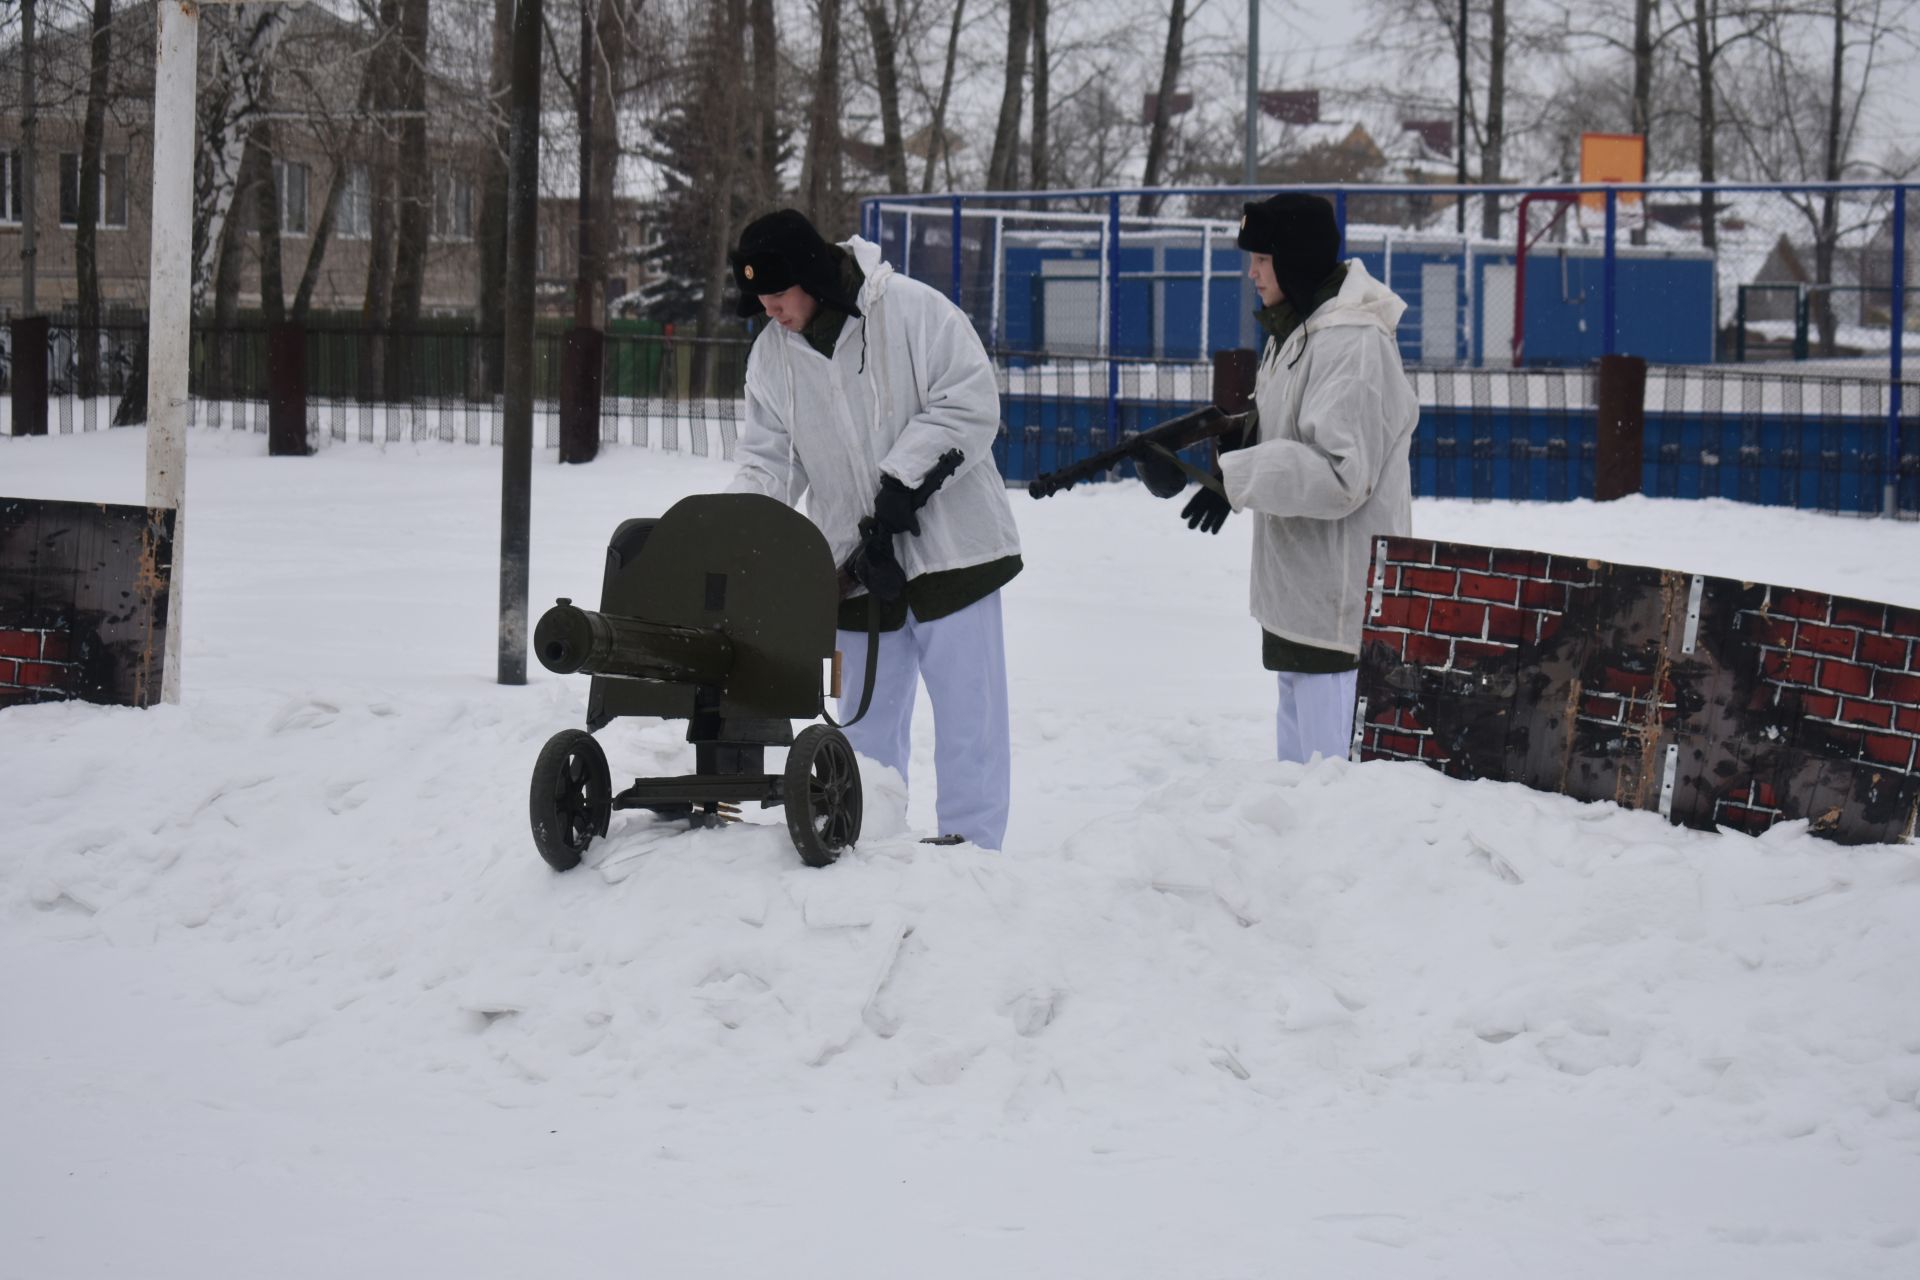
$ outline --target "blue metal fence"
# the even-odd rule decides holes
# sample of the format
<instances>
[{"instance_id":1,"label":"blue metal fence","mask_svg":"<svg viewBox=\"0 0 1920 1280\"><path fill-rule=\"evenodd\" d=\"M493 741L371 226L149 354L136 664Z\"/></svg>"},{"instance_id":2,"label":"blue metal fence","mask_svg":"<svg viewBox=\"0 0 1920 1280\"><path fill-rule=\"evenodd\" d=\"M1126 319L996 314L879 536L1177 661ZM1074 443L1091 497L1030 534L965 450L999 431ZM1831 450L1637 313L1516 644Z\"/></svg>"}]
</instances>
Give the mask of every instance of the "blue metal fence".
<instances>
[{"instance_id":1,"label":"blue metal fence","mask_svg":"<svg viewBox=\"0 0 1920 1280\"><path fill-rule=\"evenodd\" d=\"M1788 353L1811 357L1802 387L1872 387L1840 411L1826 394L1798 402L1783 392L1743 409L1671 409L1648 403L1646 492L1720 496L1866 513L1920 515L1903 360L1907 329L1906 185L1838 183L1785 186L1718 185L1298 187L1333 200L1347 251L1409 302L1399 341L1409 368L1483 372L1524 395L1533 382L1503 379L1503 370L1584 369L1602 354L1636 354L1659 366L1722 367L1736 355ZM1129 212L1141 189L877 197L862 203L861 229L905 273L940 288L968 312L1006 373L1008 434L1001 448L1009 479L1024 478L1206 398L1206 388L1191 381L1211 351L1255 344L1252 297L1233 238L1240 204L1278 188L1213 187L1153 191L1161 212L1148 218ZM1591 394L1562 405L1511 405L1499 394L1438 399L1439 381L1421 379L1423 418L1416 440L1416 483L1422 492L1479 497L1576 497L1592 493ZM1785 284L1824 306L1825 351L1788 343L1783 325L1733 314L1740 285ZM1805 244L1811 212L1827 197L1850 202L1852 239L1817 254ZM1460 201L1497 202L1503 239L1463 236L1450 230ZM1703 200L1718 209L1716 235L1686 221ZM1552 212L1546 231L1526 226L1529 199ZM1824 256L1829 278L1803 279Z\"/></svg>"}]
</instances>

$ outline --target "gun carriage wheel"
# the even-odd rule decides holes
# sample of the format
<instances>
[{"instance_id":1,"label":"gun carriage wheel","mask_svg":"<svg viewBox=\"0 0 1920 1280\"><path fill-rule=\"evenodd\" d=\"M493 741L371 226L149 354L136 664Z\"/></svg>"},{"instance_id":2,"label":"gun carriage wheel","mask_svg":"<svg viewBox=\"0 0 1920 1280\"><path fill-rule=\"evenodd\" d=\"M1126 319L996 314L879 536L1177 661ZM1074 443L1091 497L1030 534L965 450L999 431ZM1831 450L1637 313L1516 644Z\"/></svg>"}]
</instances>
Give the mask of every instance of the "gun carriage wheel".
<instances>
[{"instance_id":1,"label":"gun carriage wheel","mask_svg":"<svg viewBox=\"0 0 1920 1280\"><path fill-rule=\"evenodd\" d=\"M862 791L856 758L848 740L838 729L817 724L800 732L789 751L783 781L785 815L790 834L805 864L818 868L830 864L859 838L863 814Z\"/></svg>"},{"instance_id":2,"label":"gun carriage wheel","mask_svg":"<svg viewBox=\"0 0 1920 1280\"><path fill-rule=\"evenodd\" d=\"M600 744L587 731L572 729L555 734L545 745L536 760L530 790L530 820L535 843L542 857L556 870L563 871L576 867L594 836L605 836L613 807L609 766Z\"/></svg>"}]
</instances>

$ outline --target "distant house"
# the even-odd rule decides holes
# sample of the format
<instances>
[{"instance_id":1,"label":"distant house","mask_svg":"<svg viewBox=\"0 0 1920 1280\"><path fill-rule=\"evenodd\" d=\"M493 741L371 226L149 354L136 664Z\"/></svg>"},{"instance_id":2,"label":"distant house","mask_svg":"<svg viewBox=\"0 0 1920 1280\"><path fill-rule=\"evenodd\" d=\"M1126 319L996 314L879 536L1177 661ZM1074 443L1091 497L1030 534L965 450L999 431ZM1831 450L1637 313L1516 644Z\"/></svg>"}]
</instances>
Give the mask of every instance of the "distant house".
<instances>
[{"instance_id":1,"label":"distant house","mask_svg":"<svg viewBox=\"0 0 1920 1280\"><path fill-rule=\"evenodd\" d=\"M1351 185L1386 183L1449 184L1455 181L1452 121L1405 115L1393 104L1358 95L1311 89L1264 91L1260 96L1257 179L1260 184ZM1421 225L1454 206L1452 196L1393 196L1367 199L1364 208L1350 211L1350 218L1373 225ZM1242 172L1223 168L1211 176L1218 182L1239 182Z\"/></svg>"}]
</instances>

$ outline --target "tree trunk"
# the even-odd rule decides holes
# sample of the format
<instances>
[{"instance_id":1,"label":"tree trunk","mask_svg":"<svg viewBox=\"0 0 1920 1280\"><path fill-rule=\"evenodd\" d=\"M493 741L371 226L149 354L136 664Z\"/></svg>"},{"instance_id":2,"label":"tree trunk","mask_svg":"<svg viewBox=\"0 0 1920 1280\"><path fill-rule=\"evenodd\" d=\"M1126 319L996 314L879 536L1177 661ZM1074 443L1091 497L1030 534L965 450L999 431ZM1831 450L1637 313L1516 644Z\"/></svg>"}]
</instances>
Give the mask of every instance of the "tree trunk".
<instances>
[{"instance_id":1,"label":"tree trunk","mask_svg":"<svg viewBox=\"0 0 1920 1280\"><path fill-rule=\"evenodd\" d=\"M403 114L396 190L399 198L391 301L387 324L390 334L386 383L389 400L410 400L413 388L413 348L420 315L432 220L433 176L429 165L425 68L429 36L429 0L400 0L397 69L398 104Z\"/></svg>"},{"instance_id":2,"label":"tree trunk","mask_svg":"<svg viewBox=\"0 0 1920 1280\"><path fill-rule=\"evenodd\" d=\"M1843 173L1842 128L1845 109L1845 47L1846 0L1832 0L1833 38L1830 91L1823 162L1823 179L1830 182L1839 181ZM1831 286L1837 246L1838 195L1829 189L1822 194L1820 227L1815 247L1816 285ZM1820 337L1820 354L1830 357L1834 355L1837 330L1837 317L1833 307L1830 289L1820 288L1814 294L1814 310Z\"/></svg>"},{"instance_id":3,"label":"tree trunk","mask_svg":"<svg viewBox=\"0 0 1920 1280\"><path fill-rule=\"evenodd\" d=\"M609 276L618 269L623 290L631 289L635 282L627 277L623 225L616 217L614 199L620 151L619 122L615 112L616 94L624 77L630 37L628 7L620 0L600 0L596 39L598 61L595 72L595 104L592 137L592 212L597 232L594 250L594 285L603 291L596 317L604 321L613 299L604 295Z\"/></svg>"},{"instance_id":4,"label":"tree trunk","mask_svg":"<svg viewBox=\"0 0 1920 1280\"><path fill-rule=\"evenodd\" d=\"M1155 100L1142 185L1151 188L1161 185L1173 109L1173 101L1182 69L1186 0L1174 0L1170 12L1159 85ZM1151 216L1159 206L1159 196L1148 194L1139 198L1141 216Z\"/></svg>"},{"instance_id":5,"label":"tree trunk","mask_svg":"<svg viewBox=\"0 0 1920 1280\"><path fill-rule=\"evenodd\" d=\"M579 328L596 328L595 296L602 273L597 267L593 201L595 97L594 93L595 27L591 0L578 0L580 24L575 110L576 114L577 160L576 224L577 238L574 325Z\"/></svg>"},{"instance_id":6,"label":"tree trunk","mask_svg":"<svg viewBox=\"0 0 1920 1280\"><path fill-rule=\"evenodd\" d=\"M1049 158L1050 134L1050 96L1048 32L1048 0L1033 0L1033 97L1030 142L1031 170L1031 189L1046 190L1050 187Z\"/></svg>"},{"instance_id":7,"label":"tree trunk","mask_svg":"<svg viewBox=\"0 0 1920 1280\"><path fill-rule=\"evenodd\" d=\"M238 214L254 199L264 153L251 137L239 161L231 214L224 219L212 285L214 295L210 366L213 379L206 393L215 399L233 399L236 385L235 356L236 350L235 329L240 300L240 282L243 264L246 220Z\"/></svg>"},{"instance_id":8,"label":"tree trunk","mask_svg":"<svg viewBox=\"0 0 1920 1280\"><path fill-rule=\"evenodd\" d=\"M803 210L829 240L834 239L838 220L838 196L841 189L841 18L842 0L818 0L820 19L820 43L802 181ZM734 92L728 92L726 114L732 119ZM738 66L737 48L730 62ZM725 266L723 253L718 261Z\"/></svg>"},{"instance_id":9,"label":"tree trunk","mask_svg":"<svg viewBox=\"0 0 1920 1280\"><path fill-rule=\"evenodd\" d=\"M1717 0L1695 0L1694 15L1699 121L1698 158L1701 182L1710 184L1716 181L1716 149L1717 109L1715 83ZM1702 191L1700 201L1701 242L1705 248L1714 249L1717 245L1717 210L1712 192Z\"/></svg>"},{"instance_id":10,"label":"tree trunk","mask_svg":"<svg viewBox=\"0 0 1920 1280\"><path fill-rule=\"evenodd\" d=\"M395 151L390 124L391 113L397 105L399 0L380 0L376 46L369 71L375 81L375 145L369 149L369 212L368 267L362 314L366 359L361 369L361 398L371 400L381 398L386 385L387 346L384 333L390 321L395 255Z\"/></svg>"},{"instance_id":11,"label":"tree trunk","mask_svg":"<svg viewBox=\"0 0 1920 1280\"><path fill-rule=\"evenodd\" d=\"M930 193L938 160L944 159L946 154L945 133L946 116L955 77L957 47L962 26L966 0L955 0L942 80L930 127L926 160L921 183L921 193Z\"/></svg>"},{"instance_id":12,"label":"tree trunk","mask_svg":"<svg viewBox=\"0 0 1920 1280\"><path fill-rule=\"evenodd\" d=\"M750 21L752 47L753 119L754 166L749 184L750 202L758 211L770 210L779 195L778 28L773 0L750 0Z\"/></svg>"},{"instance_id":13,"label":"tree trunk","mask_svg":"<svg viewBox=\"0 0 1920 1280\"><path fill-rule=\"evenodd\" d=\"M1653 9L1656 0L1635 0L1635 21L1633 51L1633 76L1631 106L1631 132L1640 135L1643 141L1643 178L1653 171L1651 127L1651 101L1654 60L1651 27ZM1631 242L1639 246L1647 241L1643 215L1642 223L1631 231ZM1644 214L1644 196L1641 206Z\"/></svg>"},{"instance_id":14,"label":"tree trunk","mask_svg":"<svg viewBox=\"0 0 1920 1280\"><path fill-rule=\"evenodd\" d=\"M263 120L255 128L255 142L259 155L256 167L257 181L254 191L254 219L259 255L259 296L263 318L268 325L282 323L285 318L285 306L279 222L279 193L273 170L273 136L270 122Z\"/></svg>"},{"instance_id":15,"label":"tree trunk","mask_svg":"<svg viewBox=\"0 0 1920 1280\"><path fill-rule=\"evenodd\" d=\"M903 141L895 31L892 27L888 7L890 0L864 0L863 8L873 50L883 136L883 160L890 194L906 194L909 190Z\"/></svg>"},{"instance_id":16,"label":"tree trunk","mask_svg":"<svg viewBox=\"0 0 1920 1280\"><path fill-rule=\"evenodd\" d=\"M304 323L308 317L313 293L330 244L337 217L338 206L346 184L348 165L342 158L334 164L326 195L318 220L313 229L304 266L288 316L292 323Z\"/></svg>"},{"instance_id":17,"label":"tree trunk","mask_svg":"<svg viewBox=\"0 0 1920 1280\"><path fill-rule=\"evenodd\" d=\"M1506 84L1506 58L1508 46L1507 0L1489 0L1489 39L1488 102L1483 143L1481 182L1490 185L1500 183L1503 178L1504 113ZM1490 194L1483 197L1482 236L1489 241L1502 239L1499 196Z\"/></svg>"},{"instance_id":18,"label":"tree trunk","mask_svg":"<svg viewBox=\"0 0 1920 1280\"><path fill-rule=\"evenodd\" d=\"M706 193L709 199L707 261L697 325L697 338L709 339L717 333L728 292L729 263L728 252L732 245L734 198L740 175L738 161L743 96L737 91L742 71L742 32L745 25L746 0L727 0L713 7L708 79L703 96L713 109L704 115L708 124L712 167ZM711 344L703 340L695 345L690 381L692 393L700 397L716 393ZM814 138L809 138L809 152L813 152Z\"/></svg>"},{"instance_id":19,"label":"tree trunk","mask_svg":"<svg viewBox=\"0 0 1920 1280\"><path fill-rule=\"evenodd\" d=\"M112 0L94 0L92 8L89 76L80 160L79 211L75 236L75 254L78 300L78 395L89 397L98 394L99 366L99 334L101 303L97 261L97 221L101 207L102 149L109 68L111 64Z\"/></svg>"},{"instance_id":20,"label":"tree trunk","mask_svg":"<svg viewBox=\"0 0 1920 1280\"><path fill-rule=\"evenodd\" d=\"M481 177L481 205L476 239L480 257L477 301L480 353L468 396L481 401L500 393L502 387L505 286L508 253L507 246L508 155L511 141L511 124L508 105L511 89L514 0L494 0L491 61L489 79L489 113L493 122L492 145L487 150Z\"/></svg>"},{"instance_id":21,"label":"tree trunk","mask_svg":"<svg viewBox=\"0 0 1920 1280\"><path fill-rule=\"evenodd\" d=\"M1032 0L1008 0L1009 27L1004 88L986 180L988 190L1010 190L1017 185L1020 118L1027 58L1031 41Z\"/></svg>"},{"instance_id":22,"label":"tree trunk","mask_svg":"<svg viewBox=\"0 0 1920 1280\"><path fill-rule=\"evenodd\" d=\"M358 154L357 144L362 132L362 122L372 103L374 87L368 64L364 64L355 99L355 113L344 139L336 153L327 191L318 221L313 230L305 263L289 315L291 322L303 323L309 315L311 301L337 222L340 201L352 167L350 158Z\"/></svg>"}]
</instances>

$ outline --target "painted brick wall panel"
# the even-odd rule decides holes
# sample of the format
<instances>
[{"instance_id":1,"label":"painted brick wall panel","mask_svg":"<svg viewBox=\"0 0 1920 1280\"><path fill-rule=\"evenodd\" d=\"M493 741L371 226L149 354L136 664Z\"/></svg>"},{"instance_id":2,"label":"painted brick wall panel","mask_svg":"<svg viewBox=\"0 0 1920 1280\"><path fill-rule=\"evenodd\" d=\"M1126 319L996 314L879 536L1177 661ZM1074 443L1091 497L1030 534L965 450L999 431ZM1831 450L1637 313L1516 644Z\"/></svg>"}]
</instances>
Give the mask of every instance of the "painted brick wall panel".
<instances>
[{"instance_id":1,"label":"painted brick wall panel","mask_svg":"<svg viewBox=\"0 0 1920 1280\"><path fill-rule=\"evenodd\" d=\"M1438 601L1433 604L1429 624L1432 631L1440 634L1478 638L1483 635L1487 617L1487 606L1455 601Z\"/></svg>"},{"instance_id":2,"label":"painted brick wall panel","mask_svg":"<svg viewBox=\"0 0 1920 1280\"><path fill-rule=\"evenodd\" d=\"M1815 832L1850 841L1897 838L1920 818L1920 611L1778 587L1707 578L1696 652L1681 651L1682 620L1692 575L1516 551L1392 539L1376 585L1387 584L1379 618L1369 619L1360 690L1369 701L1361 758L1419 759L1457 778L1498 777L1635 807L1657 807L1662 772L1654 762L1668 740L1682 747L1673 819L1709 829L1716 823L1758 831L1787 818L1811 818Z\"/></svg>"},{"instance_id":3,"label":"painted brick wall panel","mask_svg":"<svg viewBox=\"0 0 1920 1280\"><path fill-rule=\"evenodd\" d=\"M39 632L8 630L0 630L0 657L36 659L40 657L41 636Z\"/></svg>"},{"instance_id":4,"label":"painted brick wall panel","mask_svg":"<svg viewBox=\"0 0 1920 1280\"><path fill-rule=\"evenodd\" d=\"M1866 697L1871 692L1874 673L1870 668L1853 663L1828 660L1819 662L1816 686L1829 691Z\"/></svg>"},{"instance_id":5,"label":"painted brick wall panel","mask_svg":"<svg viewBox=\"0 0 1920 1280\"><path fill-rule=\"evenodd\" d=\"M1913 643L1901 637L1864 632L1860 635L1855 657L1861 662L1875 667L1901 669L1907 667L1909 646Z\"/></svg>"},{"instance_id":6,"label":"painted brick wall panel","mask_svg":"<svg viewBox=\"0 0 1920 1280\"><path fill-rule=\"evenodd\" d=\"M1518 579L1501 576L1463 571L1459 574L1458 593L1461 598L1479 600L1511 606L1518 603L1520 584Z\"/></svg>"},{"instance_id":7,"label":"painted brick wall panel","mask_svg":"<svg viewBox=\"0 0 1920 1280\"><path fill-rule=\"evenodd\" d=\"M43 661L54 662L65 662L69 660L70 645L68 636L58 632L42 632L40 657Z\"/></svg>"},{"instance_id":8,"label":"painted brick wall panel","mask_svg":"<svg viewBox=\"0 0 1920 1280\"><path fill-rule=\"evenodd\" d=\"M1799 650L1831 657L1852 658L1857 650L1858 632L1815 623L1803 622L1798 627L1795 646Z\"/></svg>"}]
</instances>

